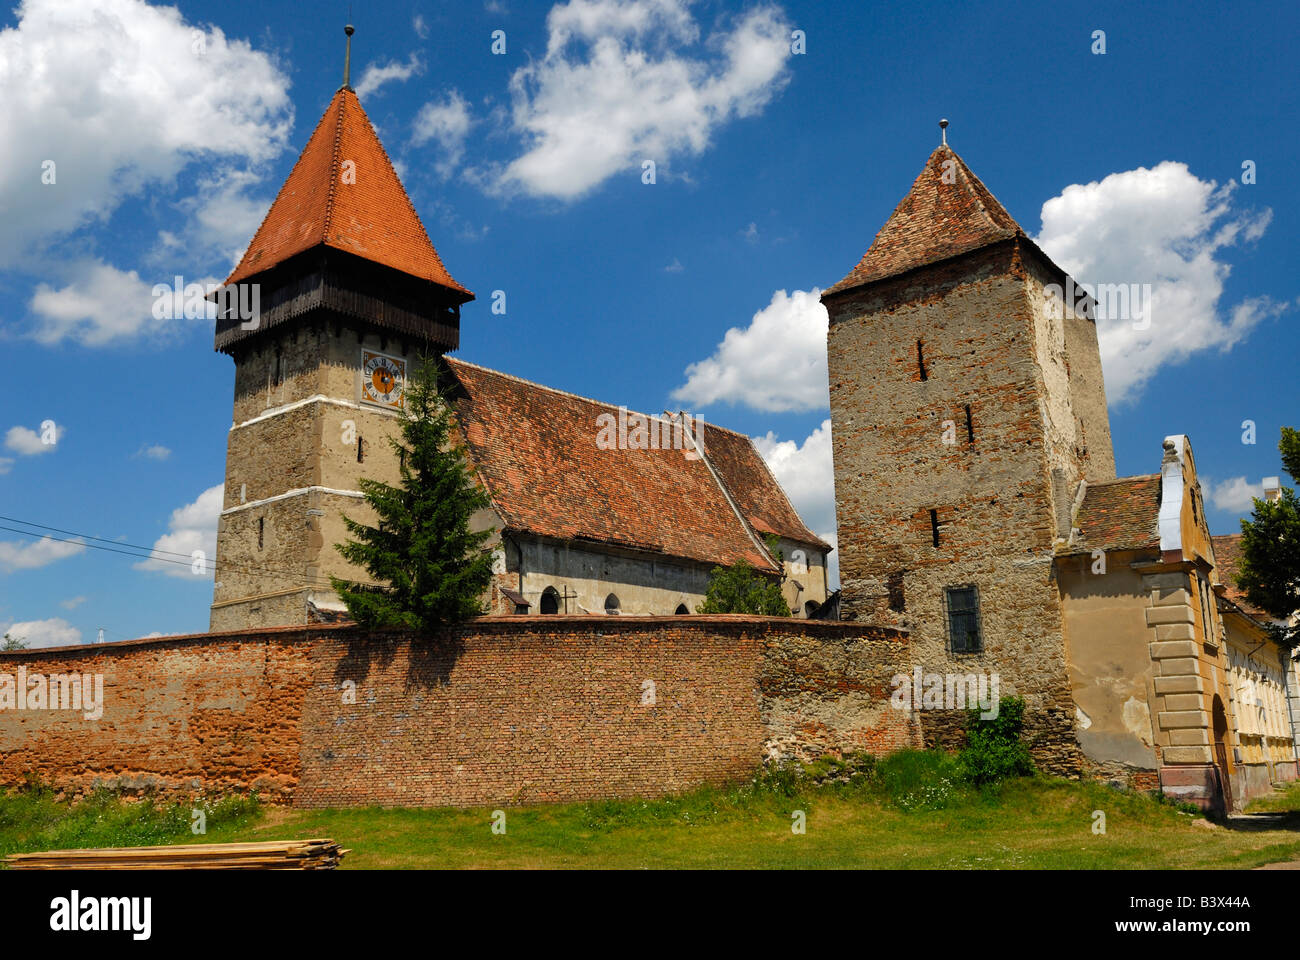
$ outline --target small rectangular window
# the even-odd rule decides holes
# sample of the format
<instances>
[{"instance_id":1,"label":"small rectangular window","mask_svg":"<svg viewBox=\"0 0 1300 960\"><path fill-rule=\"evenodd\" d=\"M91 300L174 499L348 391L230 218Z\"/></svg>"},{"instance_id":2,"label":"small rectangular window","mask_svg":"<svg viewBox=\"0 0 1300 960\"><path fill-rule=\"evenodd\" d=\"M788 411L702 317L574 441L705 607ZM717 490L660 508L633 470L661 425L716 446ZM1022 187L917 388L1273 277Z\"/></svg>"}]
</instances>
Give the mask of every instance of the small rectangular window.
<instances>
[{"instance_id":1,"label":"small rectangular window","mask_svg":"<svg viewBox=\"0 0 1300 960\"><path fill-rule=\"evenodd\" d=\"M923 344L921 339L917 339L917 355L919 375L921 381L925 381L928 379L923 352Z\"/></svg>"},{"instance_id":2,"label":"small rectangular window","mask_svg":"<svg viewBox=\"0 0 1300 960\"><path fill-rule=\"evenodd\" d=\"M966 426L968 435L968 441L972 446L974 443L973 421L971 407L968 403L965 407Z\"/></svg>"},{"instance_id":3,"label":"small rectangular window","mask_svg":"<svg viewBox=\"0 0 1300 960\"><path fill-rule=\"evenodd\" d=\"M940 545L939 528L939 524L936 509L930 509L929 513L931 526L933 546L937 549Z\"/></svg>"},{"instance_id":4,"label":"small rectangular window","mask_svg":"<svg viewBox=\"0 0 1300 960\"><path fill-rule=\"evenodd\" d=\"M358 463L364 462L364 442L362 437L358 436L357 441L356 459Z\"/></svg>"},{"instance_id":5,"label":"small rectangular window","mask_svg":"<svg viewBox=\"0 0 1300 960\"><path fill-rule=\"evenodd\" d=\"M948 619L950 647L953 653L976 653L982 651L982 639L978 593L974 585L956 587L948 587L945 591Z\"/></svg>"},{"instance_id":6,"label":"small rectangular window","mask_svg":"<svg viewBox=\"0 0 1300 960\"><path fill-rule=\"evenodd\" d=\"M258 523L258 550L263 549L264 543L264 518L259 518Z\"/></svg>"}]
</instances>

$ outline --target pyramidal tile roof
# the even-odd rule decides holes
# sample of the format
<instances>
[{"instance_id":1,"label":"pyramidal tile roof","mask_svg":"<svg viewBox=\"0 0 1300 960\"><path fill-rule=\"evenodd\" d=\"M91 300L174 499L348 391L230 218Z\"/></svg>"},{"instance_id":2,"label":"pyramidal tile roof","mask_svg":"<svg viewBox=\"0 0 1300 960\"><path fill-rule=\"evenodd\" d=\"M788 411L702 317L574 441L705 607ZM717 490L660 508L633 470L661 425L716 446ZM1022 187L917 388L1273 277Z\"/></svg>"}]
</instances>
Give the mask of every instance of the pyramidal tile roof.
<instances>
[{"instance_id":1,"label":"pyramidal tile roof","mask_svg":"<svg viewBox=\"0 0 1300 960\"><path fill-rule=\"evenodd\" d=\"M354 91L346 86L338 90L315 129L227 284L240 282L315 246L331 247L439 285L458 294L463 303L474 295L454 280L444 266Z\"/></svg>"},{"instance_id":2,"label":"pyramidal tile roof","mask_svg":"<svg viewBox=\"0 0 1300 960\"><path fill-rule=\"evenodd\" d=\"M1024 236L1023 230L956 153L945 144L935 149L909 191L892 213L857 266L844 278L826 290L824 294L833 294L905 272L925 264L953 257L1014 236Z\"/></svg>"}]
</instances>

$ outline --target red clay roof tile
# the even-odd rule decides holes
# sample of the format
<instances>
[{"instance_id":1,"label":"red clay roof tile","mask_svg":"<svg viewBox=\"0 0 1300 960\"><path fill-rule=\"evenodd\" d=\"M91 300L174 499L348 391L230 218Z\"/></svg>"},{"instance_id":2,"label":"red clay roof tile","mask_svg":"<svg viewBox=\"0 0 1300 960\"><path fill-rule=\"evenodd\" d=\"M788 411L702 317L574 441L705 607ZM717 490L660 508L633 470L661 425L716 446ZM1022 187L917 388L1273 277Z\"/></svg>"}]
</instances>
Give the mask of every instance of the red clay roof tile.
<instances>
[{"instance_id":1,"label":"red clay roof tile","mask_svg":"<svg viewBox=\"0 0 1300 960\"><path fill-rule=\"evenodd\" d=\"M690 459L679 449L603 449L596 444L602 414L618 415L618 408L448 357L445 361L465 392L456 405L471 460L480 472L505 526L563 540L588 540L728 566L743 561L772 573L777 569L756 544L703 459ZM706 455L712 457L714 443L726 448L727 474L738 480L739 492L756 494L761 502L753 508L757 517L771 517L781 531L805 528L779 510L773 480L761 481L762 459L747 438L706 424L702 432Z\"/></svg>"},{"instance_id":2,"label":"red clay roof tile","mask_svg":"<svg viewBox=\"0 0 1300 960\"><path fill-rule=\"evenodd\" d=\"M892 213L857 266L845 277L825 291L825 295L837 293L904 272L929 263L959 255L1001 240L1024 234L1016 222L954 151L942 144L931 155L909 191Z\"/></svg>"},{"instance_id":3,"label":"red clay roof tile","mask_svg":"<svg viewBox=\"0 0 1300 960\"><path fill-rule=\"evenodd\" d=\"M240 282L309 249L321 245L338 249L445 287L467 301L474 295L455 281L446 270L354 91L341 87L332 100L227 284Z\"/></svg>"},{"instance_id":4,"label":"red clay roof tile","mask_svg":"<svg viewBox=\"0 0 1300 960\"><path fill-rule=\"evenodd\" d=\"M1158 521L1161 477L1158 473L1117 479L1088 485L1075 522L1082 535L1080 547L1087 550L1130 550L1159 548Z\"/></svg>"}]
</instances>

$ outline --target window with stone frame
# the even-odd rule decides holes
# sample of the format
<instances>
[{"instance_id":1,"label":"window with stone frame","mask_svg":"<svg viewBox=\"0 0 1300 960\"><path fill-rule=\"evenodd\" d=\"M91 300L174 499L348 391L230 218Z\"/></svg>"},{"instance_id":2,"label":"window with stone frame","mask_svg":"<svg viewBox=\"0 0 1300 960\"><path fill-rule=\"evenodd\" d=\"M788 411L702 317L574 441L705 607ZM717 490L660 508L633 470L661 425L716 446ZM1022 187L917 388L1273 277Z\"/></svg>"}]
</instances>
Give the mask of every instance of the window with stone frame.
<instances>
[{"instance_id":1,"label":"window with stone frame","mask_svg":"<svg viewBox=\"0 0 1300 960\"><path fill-rule=\"evenodd\" d=\"M977 653L982 651L983 645L978 589L974 584L948 587L945 590L945 604L947 616L949 647L952 653Z\"/></svg>"}]
</instances>

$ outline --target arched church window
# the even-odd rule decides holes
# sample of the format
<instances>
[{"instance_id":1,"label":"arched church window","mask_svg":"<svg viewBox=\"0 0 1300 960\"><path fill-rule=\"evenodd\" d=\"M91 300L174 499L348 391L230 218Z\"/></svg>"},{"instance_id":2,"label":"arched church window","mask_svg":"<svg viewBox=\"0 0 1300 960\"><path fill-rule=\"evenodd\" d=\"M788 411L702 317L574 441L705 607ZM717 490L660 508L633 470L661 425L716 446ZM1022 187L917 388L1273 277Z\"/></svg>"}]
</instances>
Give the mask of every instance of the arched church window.
<instances>
[{"instance_id":1,"label":"arched church window","mask_svg":"<svg viewBox=\"0 0 1300 960\"><path fill-rule=\"evenodd\" d=\"M620 603L617 595L610 593L605 600L605 612L609 615L616 615L620 613Z\"/></svg>"},{"instance_id":2,"label":"arched church window","mask_svg":"<svg viewBox=\"0 0 1300 960\"><path fill-rule=\"evenodd\" d=\"M543 592L540 601L539 612L544 615L552 615L558 613L558 592L552 587L547 587Z\"/></svg>"},{"instance_id":3,"label":"arched church window","mask_svg":"<svg viewBox=\"0 0 1300 960\"><path fill-rule=\"evenodd\" d=\"M685 604L679 604L674 612L675 615L685 615L689 614L689 610Z\"/></svg>"}]
</instances>

